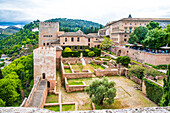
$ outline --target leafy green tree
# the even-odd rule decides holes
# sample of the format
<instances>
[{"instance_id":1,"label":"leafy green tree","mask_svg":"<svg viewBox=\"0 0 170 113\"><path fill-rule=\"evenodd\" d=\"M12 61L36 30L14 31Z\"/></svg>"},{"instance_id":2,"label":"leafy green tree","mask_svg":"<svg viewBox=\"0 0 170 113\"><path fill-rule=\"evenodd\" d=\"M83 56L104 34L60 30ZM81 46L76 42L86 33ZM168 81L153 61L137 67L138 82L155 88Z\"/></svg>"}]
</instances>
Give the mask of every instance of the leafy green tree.
<instances>
[{"instance_id":1,"label":"leafy green tree","mask_svg":"<svg viewBox=\"0 0 170 113\"><path fill-rule=\"evenodd\" d=\"M87 52L91 51L89 49L85 49L86 53Z\"/></svg>"},{"instance_id":2,"label":"leafy green tree","mask_svg":"<svg viewBox=\"0 0 170 113\"><path fill-rule=\"evenodd\" d=\"M170 106L170 63L168 66L167 77L167 79L164 78L163 80L164 82L163 90L163 94L162 99L160 103L160 106Z\"/></svg>"},{"instance_id":3,"label":"leafy green tree","mask_svg":"<svg viewBox=\"0 0 170 113\"><path fill-rule=\"evenodd\" d=\"M150 69L145 69L144 74L145 75L154 77L162 75L163 75L165 74L158 72L160 71L154 70L156 69L148 68Z\"/></svg>"},{"instance_id":4,"label":"leafy green tree","mask_svg":"<svg viewBox=\"0 0 170 113\"><path fill-rule=\"evenodd\" d=\"M119 56L118 58L117 56L116 63L117 63L127 67L131 60L130 59L128 56Z\"/></svg>"},{"instance_id":5,"label":"leafy green tree","mask_svg":"<svg viewBox=\"0 0 170 113\"><path fill-rule=\"evenodd\" d=\"M72 52L72 50L68 47L67 46L64 50L64 52Z\"/></svg>"},{"instance_id":6,"label":"leafy green tree","mask_svg":"<svg viewBox=\"0 0 170 113\"><path fill-rule=\"evenodd\" d=\"M94 103L102 105L105 100L109 105L113 103L114 102L114 98L116 95L115 83L114 81L110 81L109 83L108 78L105 77L101 80L98 79L94 81L93 80L92 84L90 84L87 88L86 86L85 90L90 97Z\"/></svg>"},{"instance_id":7,"label":"leafy green tree","mask_svg":"<svg viewBox=\"0 0 170 113\"><path fill-rule=\"evenodd\" d=\"M3 77L1 69L0 70L0 79L4 78Z\"/></svg>"},{"instance_id":8,"label":"leafy green tree","mask_svg":"<svg viewBox=\"0 0 170 113\"><path fill-rule=\"evenodd\" d=\"M0 107L5 107L5 103L0 97Z\"/></svg>"},{"instance_id":9,"label":"leafy green tree","mask_svg":"<svg viewBox=\"0 0 170 113\"><path fill-rule=\"evenodd\" d=\"M151 30L157 28L159 29L163 27L159 26L159 23L157 22L151 21L147 26L148 30Z\"/></svg>"},{"instance_id":10,"label":"leafy green tree","mask_svg":"<svg viewBox=\"0 0 170 113\"><path fill-rule=\"evenodd\" d=\"M90 51L89 53L88 51L88 56L91 57L95 55L94 51Z\"/></svg>"},{"instance_id":11,"label":"leafy green tree","mask_svg":"<svg viewBox=\"0 0 170 113\"><path fill-rule=\"evenodd\" d=\"M132 32L128 41L129 43L133 44L137 44L137 43L141 44L141 41L145 39L146 37L146 33L147 35L148 29L146 27L140 26L136 28L133 33Z\"/></svg>"},{"instance_id":12,"label":"leafy green tree","mask_svg":"<svg viewBox=\"0 0 170 113\"><path fill-rule=\"evenodd\" d=\"M113 42L110 38L106 37L104 37L104 39L101 43L102 48L107 49L108 49L112 46Z\"/></svg>"},{"instance_id":13,"label":"leafy green tree","mask_svg":"<svg viewBox=\"0 0 170 113\"><path fill-rule=\"evenodd\" d=\"M138 65L132 65L129 70L128 73L128 75L132 76L136 76L138 78L142 80L144 76L144 72L146 68L143 67Z\"/></svg>"},{"instance_id":14,"label":"leafy green tree","mask_svg":"<svg viewBox=\"0 0 170 113\"><path fill-rule=\"evenodd\" d=\"M144 46L148 46L148 48L156 50L157 49L162 46L165 46L167 44L167 40L166 40L168 35L167 34L166 32L161 29L151 29L153 30L149 30L146 36L146 37L142 42Z\"/></svg>"}]
</instances>

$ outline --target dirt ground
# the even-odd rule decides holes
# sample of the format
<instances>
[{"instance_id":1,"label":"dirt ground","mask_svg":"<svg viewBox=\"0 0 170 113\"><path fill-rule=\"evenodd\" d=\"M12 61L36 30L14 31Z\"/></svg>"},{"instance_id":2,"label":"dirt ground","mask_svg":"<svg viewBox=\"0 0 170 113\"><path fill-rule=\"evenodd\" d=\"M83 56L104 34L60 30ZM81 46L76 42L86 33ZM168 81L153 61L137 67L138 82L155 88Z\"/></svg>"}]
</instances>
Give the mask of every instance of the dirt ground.
<instances>
[{"instance_id":1,"label":"dirt ground","mask_svg":"<svg viewBox=\"0 0 170 113\"><path fill-rule=\"evenodd\" d=\"M109 79L109 81L113 81L116 83L117 97L116 95L114 104L108 106L108 105L99 106L98 108L101 109L119 109L132 108L149 107L158 106L155 104L146 97L145 97L141 91L135 89L134 86L137 85L137 84L130 80L124 77L114 76L112 77L108 77ZM78 110L92 110L91 103L91 101L89 97L86 92L77 92L67 93L64 87L64 86L61 85L61 80L59 76L59 74L57 71L57 80L58 84L57 87L57 91L61 91L62 98L62 102L77 102L78 104ZM85 83L88 84L92 82L93 80L98 79L97 77L92 79L84 79ZM76 79L74 80L78 80L80 79ZM82 81L82 79L79 80Z\"/></svg>"}]
</instances>

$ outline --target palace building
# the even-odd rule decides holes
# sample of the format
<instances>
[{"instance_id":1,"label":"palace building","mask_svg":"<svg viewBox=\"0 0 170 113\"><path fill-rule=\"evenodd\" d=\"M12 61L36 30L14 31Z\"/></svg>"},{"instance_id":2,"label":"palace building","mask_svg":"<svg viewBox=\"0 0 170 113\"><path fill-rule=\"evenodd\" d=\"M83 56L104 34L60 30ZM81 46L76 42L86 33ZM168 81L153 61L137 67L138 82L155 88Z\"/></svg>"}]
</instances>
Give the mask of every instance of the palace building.
<instances>
[{"instance_id":1,"label":"palace building","mask_svg":"<svg viewBox=\"0 0 170 113\"><path fill-rule=\"evenodd\" d=\"M108 36L112 39L115 44L117 43L118 44L124 44L128 43L128 38L129 40L130 35L135 29L137 27L142 26L146 27L147 23L148 25L150 21L154 21L159 23L163 30L164 29L165 29L168 23L169 25L170 23L170 18L132 18L132 17L130 14L128 18L124 18L116 21L112 21L112 22L106 24L105 27L105 28L99 30L98 34L101 36Z\"/></svg>"},{"instance_id":2,"label":"palace building","mask_svg":"<svg viewBox=\"0 0 170 113\"><path fill-rule=\"evenodd\" d=\"M46 46L44 47L51 46L55 46L57 45L63 47L63 50L66 47L70 47L72 49L82 49L90 47L96 47L100 48L100 43L104 39L94 33L86 34L88 35L84 34L83 33L81 30L79 30L76 32L69 32L59 31L59 23L57 22L40 22L39 25L39 47Z\"/></svg>"}]
</instances>

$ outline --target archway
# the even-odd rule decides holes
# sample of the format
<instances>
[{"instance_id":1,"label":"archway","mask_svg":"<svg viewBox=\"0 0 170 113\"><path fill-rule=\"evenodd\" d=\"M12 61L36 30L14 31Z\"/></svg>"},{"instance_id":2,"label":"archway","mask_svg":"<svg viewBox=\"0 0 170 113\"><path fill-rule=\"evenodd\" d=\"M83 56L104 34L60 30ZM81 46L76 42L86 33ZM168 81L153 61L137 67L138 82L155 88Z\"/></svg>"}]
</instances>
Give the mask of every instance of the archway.
<instances>
[{"instance_id":1,"label":"archway","mask_svg":"<svg viewBox=\"0 0 170 113\"><path fill-rule=\"evenodd\" d=\"M49 89L50 87L50 82L48 80L47 85Z\"/></svg>"},{"instance_id":2,"label":"archway","mask_svg":"<svg viewBox=\"0 0 170 113\"><path fill-rule=\"evenodd\" d=\"M43 78L44 80L45 78L45 73L42 74Z\"/></svg>"},{"instance_id":3,"label":"archway","mask_svg":"<svg viewBox=\"0 0 170 113\"><path fill-rule=\"evenodd\" d=\"M117 54L117 56L120 56L121 54L121 50L119 50Z\"/></svg>"}]
</instances>

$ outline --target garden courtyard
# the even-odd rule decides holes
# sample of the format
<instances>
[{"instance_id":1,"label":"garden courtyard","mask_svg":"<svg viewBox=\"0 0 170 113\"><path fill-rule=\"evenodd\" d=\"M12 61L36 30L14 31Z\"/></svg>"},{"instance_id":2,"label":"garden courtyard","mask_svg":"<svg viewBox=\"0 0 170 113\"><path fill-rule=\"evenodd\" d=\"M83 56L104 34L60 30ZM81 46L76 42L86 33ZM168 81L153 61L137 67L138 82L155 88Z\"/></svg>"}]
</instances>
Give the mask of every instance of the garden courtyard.
<instances>
[{"instance_id":1,"label":"garden courtyard","mask_svg":"<svg viewBox=\"0 0 170 113\"><path fill-rule=\"evenodd\" d=\"M146 97L145 97L141 91L136 89L135 86L139 86L138 85L129 79L128 79L123 76L111 76L107 78L110 80L108 81L113 81L116 83L116 87L115 85L117 91L116 93L115 102L111 105L107 105L105 102L102 106L96 105L95 104L96 109L119 109L132 108L151 107L158 106L155 104ZM65 87L61 85L61 75L59 71L57 71L57 83L58 83L56 88L57 92L61 91L61 99L62 103L69 102L77 102L78 104L78 110L92 110L91 100L85 91L67 93ZM95 75L91 78L73 79L69 79L68 81L69 85L82 85L82 81L84 81L88 86L93 80L98 79L103 79L101 78L95 77ZM74 111L74 107L68 107L70 106L66 107L63 111ZM53 95L48 97L50 98L53 102L54 100L52 99L56 99L59 97L56 97ZM56 106L56 109L58 109L58 106Z\"/></svg>"}]
</instances>

